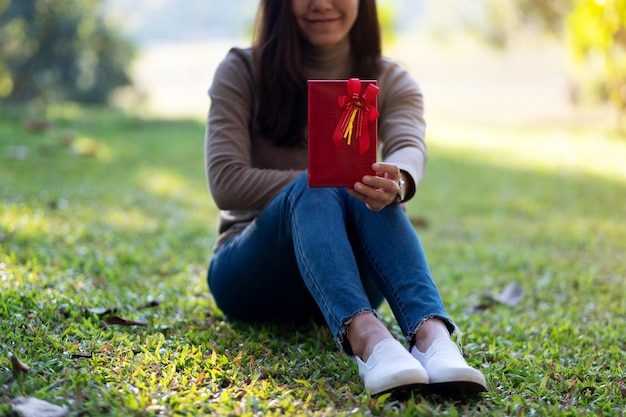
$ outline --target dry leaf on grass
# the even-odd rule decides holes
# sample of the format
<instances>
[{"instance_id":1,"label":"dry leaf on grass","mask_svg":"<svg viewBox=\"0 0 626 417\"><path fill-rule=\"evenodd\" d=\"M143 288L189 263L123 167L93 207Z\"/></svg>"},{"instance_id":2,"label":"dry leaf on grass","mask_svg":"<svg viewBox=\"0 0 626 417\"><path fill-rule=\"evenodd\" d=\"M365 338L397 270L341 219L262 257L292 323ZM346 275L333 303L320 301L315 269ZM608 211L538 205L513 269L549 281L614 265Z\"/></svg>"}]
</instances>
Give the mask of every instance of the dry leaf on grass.
<instances>
[{"instance_id":1,"label":"dry leaf on grass","mask_svg":"<svg viewBox=\"0 0 626 417\"><path fill-rule=\"evenodd\" d=\"M52 127L52 123L45 119L38 119L34 118L32 119L28 119L23 121L22 126L26 131L31 132L44 132L48 130Z\"/></svg>"},{"instance_id":2,"label":"dry leaf on grass","mask_svg":"<svg viewBox=\"0 0 626 417\"><path fill-rule=\"evenodd\" d=\"M5 154L8 159L22 160L26 159L29 155L30 149L28 146L7 146L5 150L6 154Z\"/></svg>"},{"instance_id":3,"label":"dry leaf on grass","mask_svg":"<svg viewBox=\"0 0 626 417\"><path fill-rule=\"evenodd\" d=\"M517 283L513 283L509 285L500 293L492 296L493 300L502 304L512 307L516 306L523 298L524 295L521 286Z\"/></svg>"},{"instance_id":4,"label":"dry leaf on grass","mask_svg":"<svg viewBox=\"0 0 626 417\"><path fill-rule=\"evenodd\" d=\"M496 304L502 304L511 307L515 307L522 300L524 296L522 288L518 283L515 282L510 284L497 294L487 293L482 296L481 302L470 309L470 312L476 312L486 310Z\"/></svg>"},{"instance_id":5,"label":"dry leaf on grass","mask_svg":"<svg viewBox=\"0 0 626 417\"><path fill-rule=\"evenodd\" d=\"M68 410L62 407L49 403L45 401L30 397L27 398L23 397L18 397L11 402L13 410L19 413L23 417L62 417L68 415Z\"/></svg>"},{"instance_id":6,"label":"dry leaf on grass","mask_svg":"<svg viewBox=\"0 0 626 417\"><path fill-rule=\"evenodd\" d=\"M90 352L85 352L81 351L79 352L70 354L70 358L75 359L93 358L93 354Z\"/></svg>"},{"instance_id":7,"label":"dry leaf on grass","mask_svg":"<svg viewBox=\"0 0 626 417\"><path fill-rule=\"evenodd\" d=\"M113 309L109 308L99 307L90 307L92 308L87 308L84 310L88 313L99 316L103 316L117 312L117 309L113 308Z\"/></svg>"},{"instance_id":8,"label":"dry leaf on grass","mask_svg":"<svg viewBox=\"0 0 626 417\"><path fill-rule=\"evenodd\" d=\"M156 300L151 300L137 306L137 310L147 309L148 308L152 308L160 306L160 301Z\"/></svg>"},{"instance_id":9,"label":"dry leaf on grass","mask_svg":"<svg viewBox=\"0 0 626 417\"><path fill-rule=\"evenodd\" d=\"M139 326L143 326L146 327L147 323L130 320L117 316L109 316L106 320L106 324L118 325L131 326L135 325Z\"/></svg>"},{"instance_id":10,"label":"dry leaf on grass","mask_svg":"<svg viewBox=\"0 0 626 417\"><path fill-rule=\"evenodd\" d=\"M30 367L23 362L16 356L12 353L9 353L9 358L11 362L13 368L13 372L14 376L16 376L20 374L27 373L30 371Z\"/></svg>"},{"instance_id":11,"label":"dry leaf on grass","mask_svg":"<svg viewBox=\"0 0 626 417\"><path fill-rule=\"evenodd\" d=\"M115 308L92 307L90 308L84 308L84 312L100 317L101 321L97 324L100 328L104 328L108 325L137 326L142 326L147 327L148 323L126 319L115 314L119 310ZM150 301L137 307L139 309L159 306L160 302L156 301Z\"/></svg>"}]
</instances>

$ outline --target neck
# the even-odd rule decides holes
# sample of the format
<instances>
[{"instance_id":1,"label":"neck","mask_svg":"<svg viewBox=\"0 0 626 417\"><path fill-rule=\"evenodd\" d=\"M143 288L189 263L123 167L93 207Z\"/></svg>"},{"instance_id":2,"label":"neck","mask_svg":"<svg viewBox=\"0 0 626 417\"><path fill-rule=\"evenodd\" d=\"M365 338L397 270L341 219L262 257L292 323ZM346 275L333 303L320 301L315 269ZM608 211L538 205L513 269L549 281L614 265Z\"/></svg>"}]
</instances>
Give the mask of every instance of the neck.
<instances>
[{"instance_id":1,"label":"neck","mask_svg":"<svg viewBox=\"0 0 626 417\"><path fill-rule=\"evenodd\" d=\"M340 43L332 47L323 49L314 48L307 44L303 44L302 49L302 57L305 70L305 74L308 79L347 79L352 71L351 64L350 42L347 37Z\"/></svg>"}]
</instances>

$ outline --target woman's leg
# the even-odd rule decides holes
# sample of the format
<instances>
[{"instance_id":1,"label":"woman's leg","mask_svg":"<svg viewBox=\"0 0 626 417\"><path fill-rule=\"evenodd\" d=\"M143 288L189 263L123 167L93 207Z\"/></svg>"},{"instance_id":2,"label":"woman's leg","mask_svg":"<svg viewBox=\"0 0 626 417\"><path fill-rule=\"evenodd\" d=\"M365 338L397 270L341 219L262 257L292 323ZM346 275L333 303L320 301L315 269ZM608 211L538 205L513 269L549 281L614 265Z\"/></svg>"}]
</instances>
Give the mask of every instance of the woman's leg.
<instances>
[{"instance_id":1,"label":"woman's leg","mask_svg":"<svg viewBox=\"0 0 626 417\"><path fill-rule=\"evenodd\" d=\"M298 185L288 198L289 222L288 220L289 234L292 238L296 259L305 284L320 308L331 330L336 337L338 345L349 354L354 354L347 337L348 327L354 318L364 313L376 314L376 309L382 301L381 292L373 282L367 270L363 270L357 262L347 230L348 201L353 199L344 189L332 188L310 188L306 186L306 177L302 176L297 181Z\"/></svg>"},{"instance_id":2,"label":"woman's leg","mask_svg":"<svg viewBox=\"0 0 626 417\"><path fill-rule=\"evenodd\" d=\"M286 219L285 201L288 190L284 190L241 234L221 246L212 257L208 273L209 288L217 305L228 318L246 321L256 321L303 322L316 317L321 318L321 313L303 281L296 262L292 241L284 226Z\"/></svg>"},{"instance_id":3,"label":"woman's leg","mask_svg":"<svg viewBox=\"0 0 626 417\"><path fill-rule=\"evenodd\" d=\"M454 328L452 321L446 317L440 295L432 279L427 261L418 238L400 207L390 206L377 213L371 213L368 209L363 210L357 202L353 210L353 217L354 242L358 242L356 253L361 265L367 265L390 305L411 349L412 354L421 364L428 374L429 383L435 388L447 392L480 392L487 389L486 381L481 372L467 365L455 343L450 340L450 335Z\"/></svg>"},{"instance_id":4,"label":"woman's leg","mask_svg":"<svg viewBox=\"0 0 626 417\"><path fill-rule=\"evenodd\" d=\"M361 277L348 246L345 257L352 260L349 267L343 266L325 268L324 275L333 275L332 288L326 289L316 286L319 303L314 299L301 274L294 247L292 222L293 206L308 189L305 174L288 187L258 216L256 220L239 235L226 243L214 254L208 273L209 287L218 306L226 316L234 319L264 321L305 321L313 317L322 318L319 305L324 306L326 319L335 314L353 316L348 313L336 312L334 293L346 294L344 284L352 288L350 298L356 298L353 309L372 311L381 304L383 296L366 273ZM330 210L325 217L305 210L304 224L299 228L302 245L309 246L307 237L302 238L302 229L313 230L314 235L327 236L327 232L338 229L329 225L328 218L338 218L342 224L344 216L341 210ZM327 263L332 256L324 255L323 251L314 253L312 263ZM338 335L341 320L329 320L333 334ZM332 238L330 246L335 246L341 239ZM347 273L337 274L339 270Z\"/></svg>"},{"instance_id":5,"label":"woman's leg","mask_svg":"<svg viewBox=\"0 0 626 417\"><path fill-rule=\"evenodd\" d=\"M390 206L378 212L372 212L359 201L352 199L349 229L359 264L372 276L387 300L409 344L420 341L420 347L438 337L449 336L454 329L454 324L447 316L438 290L432 278L426 257L420 242L414 230L400 206Z\"/></svg>"},{"instance_id":6,"label":"woman's leg","mask_svg":"<svg viewBox=\"0 0 626 417\"><path fill-rule=\"evenodd\" d=\"M421 322L431 317L437 317L445 321L450 331L454 327L445 314L438 291L432 280L419 240L399 206L391 206L379 212L372 212L342 189L328 188L307 188L304 174L286 188L243 233L227 243L214 255L209 274L209 285L218 305L227 315L234 318L268 320L284 317L304 318L319 306L328 324L342 346L349 353L353 353L345 337L348 327L354 317L363 312L374 313L381 300L380 295L364 277L374 277L377 286L386 297L403 331L410 340Z\"/></svg>"},{"instance_id":7,"label":"woman's leg","mask_svg":"<svg viewBox=\"0 0 626 417\"><path fill-rule=\"evenodd\" d=\"M405 386L427 383L429 378L425 370L414 357L394 339L375 315L381 292L373 290L368 278L373 276L377 286L385 292L404 332L411 333L406 325L420 316L419 323L430 317L438 317L452 325L445 317L437 291L432 281L418 274L421 281L410 273L395 281L397 272L392 265L403 250L408 250L409 256L414 247L405 246L407 233L398 233L402 243L396 252L381 248L379 243L368 241L373 237L380 239L384 247L385 236L393 235L395 231L386 221L397 216L379 216L384 220L366 225L379 233L363 233L365 217L373 214L344 190L329 188L307 188L304 174L283 191L243 233L224 245L214 256L209 271L209 285L219 307L230 317L247 320L304 319L321 310L340 347L350 354L354 345L360 358L356 359L367 389L374 393ZM424 262L409 262L409 271L428 269ZM421 296L420 302L413 302L408 297ZM408 295L397 294L407 289ZM381 262L381 256L389 257Z\"/></svg>"}]
</instances>

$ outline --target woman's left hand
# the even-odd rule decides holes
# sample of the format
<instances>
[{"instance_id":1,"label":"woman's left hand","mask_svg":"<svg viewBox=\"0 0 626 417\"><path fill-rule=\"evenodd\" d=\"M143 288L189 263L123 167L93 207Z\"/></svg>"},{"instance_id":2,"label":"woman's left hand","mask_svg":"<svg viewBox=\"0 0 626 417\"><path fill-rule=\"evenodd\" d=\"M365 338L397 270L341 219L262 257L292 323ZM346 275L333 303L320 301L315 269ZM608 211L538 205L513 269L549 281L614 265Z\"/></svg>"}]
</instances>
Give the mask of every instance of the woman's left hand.
<instances>
[{"instance_id":1,"label":"woman's left hand","mask_svg":"<svg viewBox=\"0 0 626 417\"><path fill-rule=\"evenodd\" d=\"M372 169L379 175L367 175L362 178L362 182L358 182L354 184L354 188L347 190L350 195L364 202L369 209L373 211L378 211L389 205L394 204L400 191L400 187L399 182L403 175L397 165L389 163L377 162L372 165Z\"/></svg>"}]
</instances>

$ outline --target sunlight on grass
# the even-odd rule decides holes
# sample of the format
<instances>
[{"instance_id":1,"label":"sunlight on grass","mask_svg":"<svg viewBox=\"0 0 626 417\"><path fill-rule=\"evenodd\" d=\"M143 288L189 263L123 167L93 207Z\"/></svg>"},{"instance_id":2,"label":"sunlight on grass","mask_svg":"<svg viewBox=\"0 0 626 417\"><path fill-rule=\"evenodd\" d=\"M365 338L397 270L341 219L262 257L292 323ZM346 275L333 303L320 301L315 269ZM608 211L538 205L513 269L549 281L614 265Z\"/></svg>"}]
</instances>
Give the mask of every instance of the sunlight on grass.
<instances>
[{"instance_id":1,"label":"sunlight on grass","mask_svg":"<svg viewBox=\"0 0 626 417\"><path fill-rule=\"evenodd\" d=\"M91 137L83 136L76 136L71 143L70 148L73 155L85 157L92 157L102 162L109 162L112 158L111 148L102 141Z\"/></svg>"},{"instance_id":2,"label":"sunlight on grass","mask_svg":"<svg viewBox=\"0 0 626 417\"><path fill-rule=\"evenodd\" d=\"M30 207L21 205L4 204L0 212L0 236L16 234L33 238L46 233L50 230L50 219L46 217L45 213L41 210L34 209Z\"/></svg>"},{"instance_id":3,"label":"sunlight on grass","mask_svg":"<svg viewBox=\"0 0 626 417\"><path fill-rule=\"evenodd\" d=\"M150 168L144 168L139 174L139 180L143 187L148 191L160 197L181 197L193 195L186 185L184 178L162 170L158 170Z\"/></svg>"},{"instance_id":4,"label":"sunlight on grass","mask_svg":"<svg viewBox=\"0 0 626 417\"><path fill-rule=\"evenodd\" d=\"M520 127L516 128L487 126L471 126L461 123L443 123L435 121L429 134L434 144L469 153L484 161L501 166L543 170L548 172L565 171L593 175L626 183L626 141L620 140L613 134L596 129L592 130L546 126L536 127Z\"/></svg>"},{"instance_id":5,"label":"sunlight on grass","mask_svg":"<svg viewBox=\"0 0 626 417\"><path fill-rule=\"evenodd\" d=\"M137 208L129 209L113 208L105 213L103 217L104 221L110 225L124 230L131 231L135 230L154 231L158 225L158 219L150 217L144 212Z\"/></svg>"},{"instance_id":6,"label":"sunlight on grass","mask_svg":"<svg viewBox=\"0 0 626 417\"><path fill-rule=\"evenodd\" d=\"M54 102L45 107L45 114L47 118L60 120L67 121L73 121L78 119L84 116L84 111L82 106L76 103L65 102L61 103L54 103Z\"/></svg>"},{"instance_id":7,"label":"sunlight on grass","mask_svg":"<svg viewBox=\"0 0 626 417\"><path fill-rule=\"evenodd\" d=\"M470 363L484 370L491 392L470 401L450 400L417 393L402 401L366 395L351 358L336 353L333 337L325 326L248 325L227 320L213 303L206 281L206 271L215 239L217 211L206 188L201 152L203 124L192 122L136 118L107 110L60 107L50 110L53 124L47 133L23 132L20 112L0 112L0 334L0 415L12 415L10 401L19 396L40 398L67 407L70 416L147 415L347 416L522 415L571 416L580 414L621 416L626 388L623 372L623 336L626 332L626 264L626 213L623 158L626 142L615 140L601 131L561 127L512 128L434 124L429 131L430 165L415 199L406 206L410 217L424 220L418 230L448 312L463 331L463 346ZM49 147L70 130L95 138L110 149L110 160L74 157L65 146ZM470 311L486 292L496 292L515 281L525 294L517 307L495 306L483 311ZM93 308L112 308L120 317L141 322L146 326L120 326L93 312ZM31 151L26 159L13 160L5 150L24 141ZM16 376L8 356L10 350L33 370ZM383 309L383 320L399 334L389 309ZM139 308L147 300L158 300L156 307Z\"/></svg>"}]
</instances>

